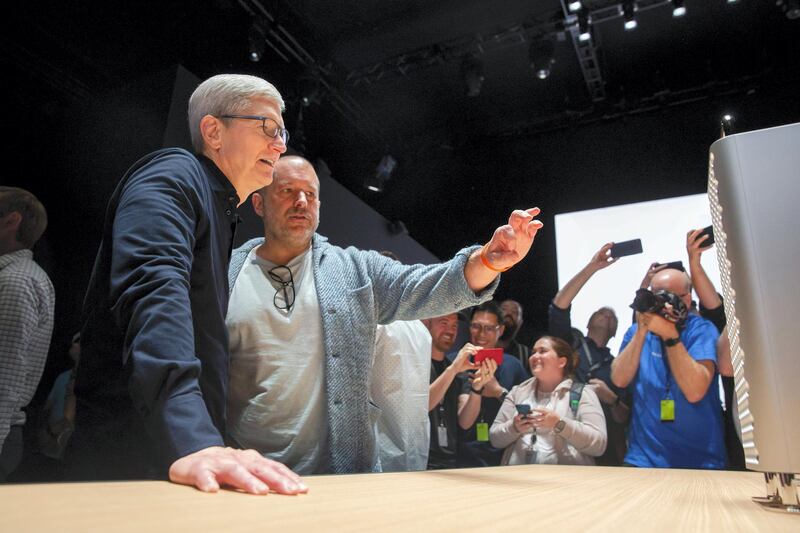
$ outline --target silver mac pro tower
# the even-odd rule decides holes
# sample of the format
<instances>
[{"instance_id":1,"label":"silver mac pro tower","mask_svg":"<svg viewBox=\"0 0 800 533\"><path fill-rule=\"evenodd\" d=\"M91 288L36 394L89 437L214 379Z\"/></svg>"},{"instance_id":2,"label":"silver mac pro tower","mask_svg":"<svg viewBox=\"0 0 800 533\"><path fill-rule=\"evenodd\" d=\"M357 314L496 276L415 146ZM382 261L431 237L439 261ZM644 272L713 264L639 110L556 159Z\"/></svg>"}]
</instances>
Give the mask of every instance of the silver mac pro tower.
<instances>
[{"instance_id":1,"label":"silver mac pro tower","mask_svg":"<svg viewBox=\"0 0 800 533\"><path fill-rule=\"evenodd\" d=\"M753 499L772 508L798 513L798 481L800 470L800 127L800 123L723 137L710 147L708 191L727 319L742 439L748 469L764 472L767 484L767 497Z\"/></svg>"}]
</instances>

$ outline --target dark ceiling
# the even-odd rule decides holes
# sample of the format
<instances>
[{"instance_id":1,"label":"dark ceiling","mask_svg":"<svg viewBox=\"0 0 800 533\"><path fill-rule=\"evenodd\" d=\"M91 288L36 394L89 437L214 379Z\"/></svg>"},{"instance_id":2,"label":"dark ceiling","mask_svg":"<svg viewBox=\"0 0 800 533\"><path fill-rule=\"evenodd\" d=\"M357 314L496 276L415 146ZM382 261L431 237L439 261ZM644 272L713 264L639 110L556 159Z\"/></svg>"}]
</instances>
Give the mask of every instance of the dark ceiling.
<instances>
[{"instance_id":1,"label":"dark ceiling","mask_svg":"<svg viewBox=\"0 0 800 533\"><path fill-rule=\"evenodd\" d=\"M1 44L9 119L28 125L5 146L6 158L23 166L37 160L34 178L47 179L49 131L73 110L152 73L180 63L200 78L223 72L250 72L272 80L287 98L286 121L293 136L292 147L325 161L336 179L392 220L403 219L412 236L442 258L466 243L485 240L512 208L541 204L546 222L559 212L703 191L706 150L716 137L720 113L733 105L741 129L759 128L800 120L797 102L800 20L786 17L783 7L770 0L686 0L686 16L675 18L670 0L637 1L636 30L624 31L620 2L589 0L582 2L591 23L592 40L576 46L577 24L561 0L336 1L285 0L166 0L131 2L16 2L6 15ZM509 277L512 293L526 296L536 307L555 290L552 232L542 237L538 267L549 280L526 283L521 274ZM399 162L382 194L371 193L362 186L386 153ZM552 41L554 62L548 79L537 79L530 65L530 46ZM483 71L479 95L467 96L465 60ZM264 52L259 62L248 60L253 35Z\"/></svg>"}]
</instances>

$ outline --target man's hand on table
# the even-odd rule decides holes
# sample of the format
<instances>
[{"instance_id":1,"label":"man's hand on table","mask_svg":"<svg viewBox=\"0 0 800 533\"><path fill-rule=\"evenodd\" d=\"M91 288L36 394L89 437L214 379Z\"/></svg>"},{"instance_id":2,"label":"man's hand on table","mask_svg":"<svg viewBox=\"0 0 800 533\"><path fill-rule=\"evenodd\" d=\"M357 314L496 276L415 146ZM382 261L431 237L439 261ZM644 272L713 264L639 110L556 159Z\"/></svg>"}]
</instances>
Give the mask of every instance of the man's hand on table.
<instances>
[{"instance_id":1,"label":"man's hand on table","mask_svg":"<svg viewBox=\"0 0 800 533\"><path fill-rule=\"evenodd\" d=\"M169 469L169 480L175 483L191 485L205 492L217 492L222 485L254 494L266 494L271 491L281 494L292 495L306 493L308 489L299 476L282 464L264 457L254 450L243 450L219 447L209 447L176 460Z\"/></svg>"}]
</instances>

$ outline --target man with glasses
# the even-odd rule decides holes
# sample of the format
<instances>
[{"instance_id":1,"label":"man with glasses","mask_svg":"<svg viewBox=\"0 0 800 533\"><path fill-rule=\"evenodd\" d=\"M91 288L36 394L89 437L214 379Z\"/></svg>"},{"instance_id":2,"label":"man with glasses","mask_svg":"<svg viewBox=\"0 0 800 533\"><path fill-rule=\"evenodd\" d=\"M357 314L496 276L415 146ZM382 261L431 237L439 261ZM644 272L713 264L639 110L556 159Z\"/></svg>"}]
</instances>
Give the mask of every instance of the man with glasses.
<instances>
[{"instance_id":1,"label":"man with glasses","mask_svg":"<svg viewBox=\"0 0 800 533\"><path fill-rule=\"evenodd\" d=\"M506 394L513 387L529 378L519 360L512 355L504 352L501 365L495 366L494 360L483 364L481 369L477 370L473 380L465 380L459 398L458 421L462 431L459 436L457 463L459 467L488 466L500 466L503 450L495 448L490 444L488 431L498 413ZM488 301L474 308L470 320L470 330L471 344L484 349L496 348L504 329L503 313L495 301Z\"/></svg>"},{"instance_id":2,"label":"man with glasses","mask_svg":"<svg viewBox=\"0 0 800 533\"><path fill-rule=\"evenodd\" d=\"M272 182L273 167L285 150L288 137L282 121L283 100L275 87L262 79L244 75L219 75L202 82L189 99L188 118L194 153L175 148L159 150L140 159L123 178L110 199L99 250L84 305L81 362L76 376L76 429L67 451L68 471L73 479L122 479L165 478L214 492L223 484L255 494L266 494L269 490L292 494L306 490L299 477L282 465L266 459L254 451L225 448L229 352L224 320L228 305L227 269L237 220L236 207L254 191Z\"/></svg>"},{"instance_id":3,"label":"man with glasses","mask_svg":"<svg viewBox=\"0 0 800 533\"><path fill-rule=\"evenodd\" d=\"M621 351L612 364L611 379L618 388L632 387L633 402L626 464L642 467L664 467L722 469L726 464L726 459L717 375L717 331L711 322L693 313L688 313L684 327L679 329L674 322L652 312L636 312L637 323L628 328L621 346ZM655 274L651 282L652 291L669 291L680 297L688 310L691 305L691 281L685 272L666 267Z\"/></svg>"},{"instance_id":4,"label":"man with glasses","mask_svg":"<svg viewBox=\"0 0 800 533\"><path fill-rule=\"evenodd\" d=\"M276 164L274 182L252 196L253 207L263 221L265 238L252 239L234 252L230 267L231 303L226 321L230 336L231 361L230 430L232 438L243 447L251 447L301 473L341 473L379 470L374 429L381 411L369 399L376 325L435 316L480 303L490 297L498 282L498 273L513 266L526 255L541 224L533 218L539 209L512 212L508 225L499 227L488 244L464 249L449 262L433 265L405 265L377 253L336 247L315 232L319 219L320 198L319 181L312 165L300 156L287 156Z\"/></svg>"}]
</instances>

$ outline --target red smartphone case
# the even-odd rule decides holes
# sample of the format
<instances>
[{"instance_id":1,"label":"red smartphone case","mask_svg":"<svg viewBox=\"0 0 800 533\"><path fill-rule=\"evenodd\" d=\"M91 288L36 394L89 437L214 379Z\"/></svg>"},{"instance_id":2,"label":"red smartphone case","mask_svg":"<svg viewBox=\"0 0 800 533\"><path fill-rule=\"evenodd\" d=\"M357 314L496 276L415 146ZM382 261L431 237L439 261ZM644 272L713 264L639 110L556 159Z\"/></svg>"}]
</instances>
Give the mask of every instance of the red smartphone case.
<instances>
[{"instance_id":1,"label":"red smartphone case","mask_svg":"<svg viewBox=\"0 0 800 533\"><path fill-rule=\"evenodd\" d=\"M494 359L498 366L502 365L503 359L503 348L492 348L490 349L482 349L477 352L474 357L474 363L479 364L484 360L489 358Z\"/></svg>"}]
</instances>

